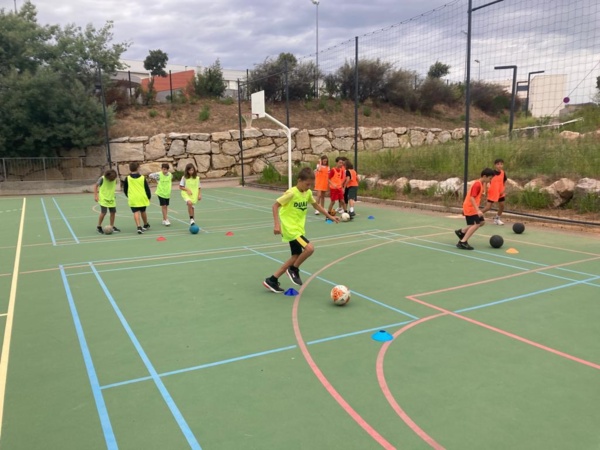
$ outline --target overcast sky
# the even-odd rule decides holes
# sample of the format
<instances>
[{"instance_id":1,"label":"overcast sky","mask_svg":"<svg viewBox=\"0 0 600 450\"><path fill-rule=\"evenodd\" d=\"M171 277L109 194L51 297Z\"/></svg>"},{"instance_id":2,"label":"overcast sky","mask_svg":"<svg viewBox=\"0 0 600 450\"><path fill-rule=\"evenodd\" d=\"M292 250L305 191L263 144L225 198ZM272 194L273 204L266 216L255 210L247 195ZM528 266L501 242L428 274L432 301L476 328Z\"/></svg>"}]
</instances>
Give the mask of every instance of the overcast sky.
<instances>
[{"instance_id":1,"label":"overcast sky","mask_svg":"<svg viewBox=\"0 0 600 450\"><path fill-rule=\"evenodd\" d=\"M250 69L268 57L275 58L284 51L313 60L316 52L317 10L320 69L333 71L345 61L354 57L354 37L359 36L361 58L380 58L402 68L425 74L429 66L438 60L451 66L450 82L464 80L466 61L467 0L321 0L318 7L308 0L34 0L40 24L75 24L84 28L89 22L99 29L108 21L114 21L114 43L127 42L131 44L123 58L143 61L151 50L160 49L168 54L170 64L207 67L219 59L224 69ZM587 102L595 89L595 79L600 73L600 0L505 0L473 12L472 79L494 80L510 78L510 73L493 69L498 65L518 65L519 80L526 79L529 71L545 70L546 74L567 74L566 94ZM0 7L13 11L15 0L1 0ZM494 0L473 0L473 8L489 4ZM16 0L17 7L22 5L23 0Z\"/></svg>"},{"instance_id":2,"label":"overcast sky","mask_svg":"<svg viewBox=\"0 0 600 450\"><path fill-rule=\"evenodd\" d=\"M169 63L192 66L197 65L207 66L219 58L223 67L231 69L246 69L270 56L275 57L283 51L299 56L314 54L316 49L317 9L319 22L319 45L322 49L412 17L449 2L446 0L322 0L318 7L309 0L65 0L32 0L38 11L38 23L43 24L75 24L84 28L89 22L98 29L111 19L114 23L114 42L128 42L132 45L123 57L143 61L150 50L161 49L169 55ZM14 10L14 0L0 0L1 7ZM17 9L22 5L23 0L17 0Z\"/></svg>"}]
</instances>

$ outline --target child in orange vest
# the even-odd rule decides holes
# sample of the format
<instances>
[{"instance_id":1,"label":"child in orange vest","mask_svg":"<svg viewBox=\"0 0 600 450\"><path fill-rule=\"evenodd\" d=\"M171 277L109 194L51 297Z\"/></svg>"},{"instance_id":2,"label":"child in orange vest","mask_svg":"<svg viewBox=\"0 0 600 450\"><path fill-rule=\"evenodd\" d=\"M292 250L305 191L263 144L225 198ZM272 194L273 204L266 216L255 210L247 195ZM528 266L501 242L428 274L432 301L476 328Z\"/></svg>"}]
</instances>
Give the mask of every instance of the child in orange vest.
<instances>
[{"instance_id":1,"label":"child in orange vest","mask_svg":"<svg viewBox=\"0 0 600 450\"><path fill-rule=\"evenodd\" d=\"M317 195L317 203L325 209L325 198L327 193L329 189L328 182L330 168L329 167L329 161L327 155L322 155L316 167L315 174L315 192ZM319 211L315 209L315 215L320 215Z\"/></svg>"},{"instance_id":2,"label":"child in orange vest","mask_svg":"<svg viewBox=\"0 0 600 450\"><path fill-rule=\"evenodd\" d=\"M357 200L357 193L359 184L358 181L357 174L352 163L347 158L344 163L346 170L346 180L345 189L344 200L347 206L349 215L352 220L355 215L354 205Z\"/></svg>"},{"instance_id":3,"label":"child in orange vest","mask_svg":"<svg viewBox=\"0 0 600 450\"><path fill-rule=\"evenodd\" d=\"M329 213L333 216L336 212L334 208L335 202L337 201L339 205L339 211L342 212L347 208L344 202L344 187L346 176L346 170L344 166L344 157L336 157L336 166L329 171L329 180L330 198Z\"/></svg>"},{"instance_id":4,"label":"child in orange vest","mask_svg":"<svg viewBox=\"0 0 600 450\"><path fill-rule=\"evenodd\" d=\"M496 215L493 220L495 225L504 225L504 222L500 219L504 210L505 194L505 185L507 178L506 174L503 169L504 165L503 159L495 159L494 166L495 164L495 174L490 183L487 192L487 199L486 204L482 212L485 213L491 209L494 203L498 203L498 210Z\"/></svg>"},{"instance_id":5,"label":"child in orange vest","mask_svg":"<svg viewBox=\"0 0 600 450\"><path fill-rule=\"evenodd\" d=\"M479 228L485 224L483 212L479 209L480 201L485 188L495 174L494 170L490 168L485 168L481 173L480 178L473 183L463 203L463 214L466 220L467 226L463 228L455 230L455 234L459 237L459 241L455 246L460 249L473 250L474 248L468 244L468 240Z\"/></svg>"}]
</instances>

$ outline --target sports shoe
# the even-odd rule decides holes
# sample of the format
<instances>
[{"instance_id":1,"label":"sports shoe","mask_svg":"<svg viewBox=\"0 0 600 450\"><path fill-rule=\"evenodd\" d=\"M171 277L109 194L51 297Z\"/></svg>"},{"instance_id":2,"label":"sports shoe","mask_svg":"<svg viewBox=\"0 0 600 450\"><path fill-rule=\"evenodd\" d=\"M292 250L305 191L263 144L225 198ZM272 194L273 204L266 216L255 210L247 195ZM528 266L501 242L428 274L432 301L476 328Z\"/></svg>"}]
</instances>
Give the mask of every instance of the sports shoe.
<instances>
[{"instance_id":1,"label":"sports shoe","mask_svg":"<svg viewBox=\"0 0 600 450\"><path fill-rule=\"evenodd\" d=\"M465 242L459 241L456 245L457 248L467 250L474 250L474 248L467 243L469 242Z\"/></svg>"},{"instance_id":2,"label":"sports shoe","mask_svg":"<svg viewBox=\"0 0 600 450\"><path fill-rule=\"evenodd\" d=\"M195 224L195 220L194 219L190 219L190 225L194 225Z\"/></svg>"},{"instance_id":3,"label":"sports shoe","mask_svg":"<svg viewBox=\"0 0 600 450\"><path fill-rule=\"evenodd\" d=\"M315 210L315 215L320 215L319 211Z\"/></svg>"},{"instance_id":4,"label":"sports shoe","mask_svg":"<svg viewBox=\"0 0 600 450\"><path fill-rule=\"evenodd\" d=\"M493 223L496 225L504 225L504 222L502 221L501 220L497 215L495 218L494 216Z\"/></svg>"},{"instance_id":5,"label":"sports shoe","mask_svg":"<svg viewBox=\"0 0 600 450\"><path fill-rule=\"evenodd\" d=\"M144 229L144 231L148 230L150 228L150 224L149 223L145 223L147 224L144 224L142 228Z\"/></svg>"},{"instance_id":6,"label":"sports shoe","mask_svg":"<svg viewBox=\"0 0 600 450\"><path fill-rule=\"evenodd\" d=\"M301 280L299 275L299 271L297 268L290 266L286 271L287 274L293 284L300 286L302 285L302 280Z\"/></svg>"},{"instance_id":7,"label":"sports shoe","mask_svg":"<svg viewBox=\"0 0 600 450\"><path fill-rule=\"evenodd\" d=\"M454 231L456 232L455 233L459 239L460 240L464 239L465 233L462 232L462 229L458 229Z\"/></svg>"},{"instance_id":8,"label":"sports shoe","mask_svg":"<svg viewBox=\"0 0 600 450\"><path fill-rule=\"evenodd\" d=\"M340 207L340 208L337 209L337 213L341 214L341 213L345 212L344 209Z\"/></svg>"},{"instance_id":9,"label":"sports shoe","mask_svg":"<svg viewBox=\"0 0 600 450\"><path fill-rule=\"evenodd\" d=\"M171 224L169 220L163 220L162 223L165 226L170 226Z\"/></svg>"},{"instance_id":10,"label":"sports shoe","mask_svg":"<svg viewBox=\"0 0 600 450\"><path fill-rule=\"evenodd\" d=\"M118 228L114 226L113 227L113 232L117 233L120 232L122 231Z\"/></svg>"},{"instance_id":11,"label":"sports shoe","mask_svg":"<svg viewBox=\"0 0 600 450\"><path fill-rule=\"evenodd\" d=\"M145 230L143 227L138 227L137 230L137 234L143 234Z\"/></svg>"},{"instance_id":12,"label":"sports shoe","mask_svg":"<svg viewBox=\"0 0 600 450\"><path fill-rule=\"evenodd\" d=\"M277 281L271 281L270 276L263 281L263 285L268 289L275 293L283 293L284 289L280 287L280 283Z\"/></svg>"},{"instance_id":13,"label":"sports shoe","mask_svg":"<svg viewBox=\"0 0 600 450\"><path fill-rule=\"evenodd\" d=\"M355 217L356 213L354 211L350 211L349 214L351 219Z\"/></svg>"},{"instance_id":14,"label":"sports shoe","mask_svg":"<svg viewBox=\"0 0 600 450\"><path fill-rule=\"evenodd\" d=\"M100 234L105 234L102 227L101 226L97 226L97 232Z\"/></svg>"}]
</instances>

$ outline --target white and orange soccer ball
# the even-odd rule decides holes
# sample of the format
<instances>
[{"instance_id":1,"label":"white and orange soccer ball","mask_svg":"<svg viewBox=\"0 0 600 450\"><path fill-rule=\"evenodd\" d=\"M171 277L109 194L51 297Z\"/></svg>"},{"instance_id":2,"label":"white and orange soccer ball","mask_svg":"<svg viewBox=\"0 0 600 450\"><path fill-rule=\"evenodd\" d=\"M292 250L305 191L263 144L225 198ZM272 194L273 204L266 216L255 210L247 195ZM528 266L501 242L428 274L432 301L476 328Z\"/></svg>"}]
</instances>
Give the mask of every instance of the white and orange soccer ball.
<instances>
[{"instance_id":1,"label":"white and orange soccer ball","mask_svg":"<svg viewBox=\"0 0 600 450\"><path fill-rule=\"evenodd\" d=\"M342 306L347 304L350 300L351 295L350 291L346 286L342 285L337 285L332 288L330 296L335 305Z\"/></svg>"}]
</instances>

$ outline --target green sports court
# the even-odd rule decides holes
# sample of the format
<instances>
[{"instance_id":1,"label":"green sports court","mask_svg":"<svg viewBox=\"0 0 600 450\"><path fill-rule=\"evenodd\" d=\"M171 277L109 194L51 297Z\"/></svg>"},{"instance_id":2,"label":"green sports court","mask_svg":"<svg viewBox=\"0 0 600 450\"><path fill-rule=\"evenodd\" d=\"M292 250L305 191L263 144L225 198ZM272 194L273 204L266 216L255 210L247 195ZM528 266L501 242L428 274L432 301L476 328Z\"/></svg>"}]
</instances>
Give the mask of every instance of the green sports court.
<instances>
[{"instance_id":1,"label":"green sports court","mask_svg":"<svg viewBox=\"0 0 600 450\"><path fill-rule=\"evenodd\" d=\"M95 229L99 210L91 194L0 197L0 321L3 333L0 364L1 450L44 449L261 449L600 449L600 347L598 339L600 284L600 236L594 232L571 232L527 223L524 234L513 234L510 221L503 227L486 225L469 240L475 251L458 250L453 230L465 224L462 215L359 203L355 221L330 225L309 209L306 234L317 249L301 268L304 285L294 287L285 275L280 280L283 288L296 288L297 295L274 294L261 285L289 256L289 247L274 235L271 207L279 192L207 182L195 214L201 233L190 235L186 207L176 191L171 201L170 227L162 227L160 207L154 197L148 211L151 229L138 236L124 195L118 195L116 224L123 232L100 236ZM335 306L328 296L332 286L346 284L353 293L347 306ZM497 250L488 245L491 234L502 235L505 244Z\"/></svg>"}]
</instances>

